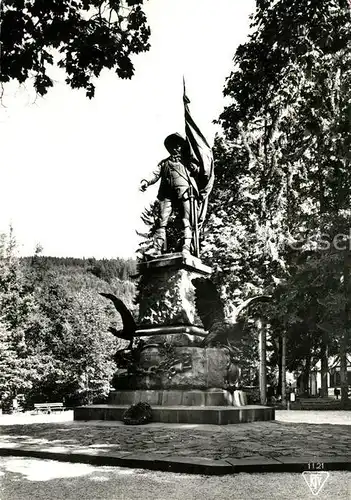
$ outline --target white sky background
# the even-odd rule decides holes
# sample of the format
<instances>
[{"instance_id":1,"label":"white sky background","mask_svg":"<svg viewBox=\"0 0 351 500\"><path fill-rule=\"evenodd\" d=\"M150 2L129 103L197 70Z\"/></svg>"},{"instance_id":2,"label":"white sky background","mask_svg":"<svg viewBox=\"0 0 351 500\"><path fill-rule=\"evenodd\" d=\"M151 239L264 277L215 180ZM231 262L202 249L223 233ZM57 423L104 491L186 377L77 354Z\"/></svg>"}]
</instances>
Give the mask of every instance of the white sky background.
<instances>
[{"instance_id":1,"label":"white sky background","mask_svg":"<svg viewBox=\"0 0 351 500\"><path fill-rule=\"evenodd\" d=\"M6 89L4 101L6 109L0 108L1 172L0 231L4 233L12 222L22 255L32 255L36 244L41 243L44 255L105 258L133 256L139 242L134 229L142 229L140 213L156 197L158 185L152 187L145 193L138 192L140 180L148 177L159 161L168 155L162 143L167 135L177 131L184 134L184 125L182 95L182 78L185 74L192 115L211 144L216 130L211 121L217 118L224 105L222 92L225 80L233 67L232 59L237 45L245 41L249 28L249 14L254 10L254 0L148 0L146 9L152 33L150 51L134 57L135 75L132 80L120 80L112 70L103 72L96 85L96 97L90 101L84 91L71 90L64 82L64 75L58 71L54 74L59 83L43 98L38 98L34 104L31 90L11 86Z\"/></svg>"}]
</instances>

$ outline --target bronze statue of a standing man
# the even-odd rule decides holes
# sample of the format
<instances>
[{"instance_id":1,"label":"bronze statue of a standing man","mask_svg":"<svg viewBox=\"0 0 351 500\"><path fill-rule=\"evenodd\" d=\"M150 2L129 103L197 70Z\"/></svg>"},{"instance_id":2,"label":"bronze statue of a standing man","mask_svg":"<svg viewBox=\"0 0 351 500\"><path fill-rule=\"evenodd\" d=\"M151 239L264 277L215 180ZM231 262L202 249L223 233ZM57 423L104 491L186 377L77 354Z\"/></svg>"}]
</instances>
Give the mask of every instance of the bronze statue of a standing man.
<instances>
[{"instance_id":1,"label":"bronze statue of a standing man","mask_svg":"<svg viewBox=\"0 0 351 500\"><path fill-rule=\"evenodd\" d=\"M157 231L155 235L152 255L158 255L162 252L166 236L166 229L169 218L177 204L182 213L183 230L183 240L182 253L186 255L190 254L192 240L194 235L193 246L196 256L199 256L198 232L204 221L207 210L208 197L213 187L214 175L214 168L212 150L191 116L188 105L190 101L186 96L184 83L184 93L183 98L185 114L186 141L179 133L171 134L165 139L164 144L170 155L169 157L159 163L150 180L142 179L140 189L144 192L149 185L154 184L161 179L158 195L161 212Z\"/></svg>"},{"instance_id":2,"label":"bronze statue of a standing man","mask_svg":"<svg viewBox=\"0 0 351 500\"><path fill-rule=\"evenodd\" d=\"M158 195L158 199L160 203L160 218L158 228L155 235L154 246L154 255L160 254L164 245L168 220L177 204L181 212L183 227L183 244L182 251L185 255L190 254L191 243L192 239L192 229L193 223L192 218L191 197L194 195L196 206L199 198L199 194L196 179L196 177L201 167L186 154L186 141L178 134L172 134L165 139L164 143L166 148L171 155L160 162L151 179L141 181L141 190L145 191L149 185L152 185L161 179Z\"/></svg>"}]
</instances>

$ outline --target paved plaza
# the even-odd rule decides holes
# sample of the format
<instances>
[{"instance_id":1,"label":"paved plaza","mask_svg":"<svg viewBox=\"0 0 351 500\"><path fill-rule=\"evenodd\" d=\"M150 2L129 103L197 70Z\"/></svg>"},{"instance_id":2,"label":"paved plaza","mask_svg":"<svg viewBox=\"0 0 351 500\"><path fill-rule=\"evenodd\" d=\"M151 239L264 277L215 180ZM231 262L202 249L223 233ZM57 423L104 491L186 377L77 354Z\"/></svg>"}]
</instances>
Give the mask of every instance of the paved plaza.
<instances>
[{"instance_id":1,"label":"paved plaza","mask_svg":"<svg viewBox=\"0 0 351 500\"><path fill-rule=\"evenodd\" d=\"M284 457L302 457L315 462L321 457L340 458L351 458L351 412L276 411L276 421L258 422L226 426L206 425L165 424L152 423L142 426L126 426L120 422L104 421L74 422L71 411L56 415L12 415L0 417L0 449L14 449L22 447L34 450L64 452L75 452L105 455L118 452L119 456L130 456L136 453L147 454L162 458L173 457L193 457L216 460L256 458L277 459Z\"/></svg>"}]
</instances>

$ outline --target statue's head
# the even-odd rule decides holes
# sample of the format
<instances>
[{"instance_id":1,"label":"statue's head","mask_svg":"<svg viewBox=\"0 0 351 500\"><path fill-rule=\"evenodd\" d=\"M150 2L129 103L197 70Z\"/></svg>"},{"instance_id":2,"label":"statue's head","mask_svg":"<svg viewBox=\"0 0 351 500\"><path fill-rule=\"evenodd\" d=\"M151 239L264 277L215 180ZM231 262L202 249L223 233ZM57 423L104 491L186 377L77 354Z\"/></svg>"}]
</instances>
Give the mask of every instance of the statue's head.
<instances>
[{"instance_id":1,"label":"statue's head","mask_svg":"<svg viewBox=\"0 0 351 500\"><path fill-rule=\"evenodd\" d=\"M179 153L181 153L186 147L187 143L185 139L178 133L175 133L170 135L165 139L164 144L167 150L170 154Z\"/></svg>"}]
</instances>

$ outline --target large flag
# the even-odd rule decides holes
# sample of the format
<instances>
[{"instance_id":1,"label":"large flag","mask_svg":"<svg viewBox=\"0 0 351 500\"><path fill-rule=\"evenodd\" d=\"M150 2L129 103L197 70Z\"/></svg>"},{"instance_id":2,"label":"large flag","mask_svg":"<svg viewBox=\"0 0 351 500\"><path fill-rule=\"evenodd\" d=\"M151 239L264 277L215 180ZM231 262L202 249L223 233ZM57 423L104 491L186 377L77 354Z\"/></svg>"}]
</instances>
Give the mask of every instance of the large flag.
<instances>
[{"instance_id":1,"label":"large flag","mask_svg":"<svg viewBox=\"0 0 351 500\"><path fill-rule=\"evenodd\" d=\"M184 90L183 98L185 115L185 129L187 141L190 149L191 158L199 165L200 169L198 177L198 187L200 199L198 218L198 225L200 229L206 217L208 202L208 197L213 187L214 179L214 163L212 150L207 141L193 119L190 113L189 106L190 101L186 94L185 83L183 78Z\"/></svg>"}]
</instances>

